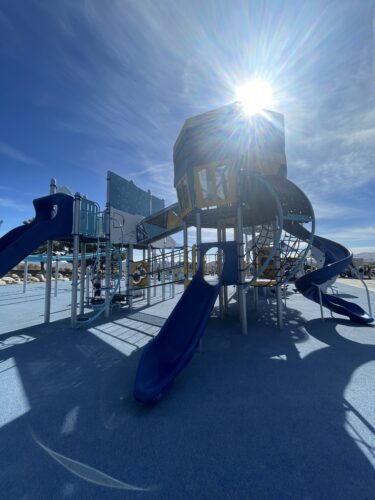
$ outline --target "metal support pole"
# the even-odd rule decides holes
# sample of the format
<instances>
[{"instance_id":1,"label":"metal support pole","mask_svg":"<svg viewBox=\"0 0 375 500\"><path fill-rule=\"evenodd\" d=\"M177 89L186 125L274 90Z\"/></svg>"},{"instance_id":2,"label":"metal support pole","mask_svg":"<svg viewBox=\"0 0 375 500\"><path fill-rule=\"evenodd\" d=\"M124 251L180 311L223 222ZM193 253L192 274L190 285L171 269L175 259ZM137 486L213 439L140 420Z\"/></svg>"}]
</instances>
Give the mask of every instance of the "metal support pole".
<instances>
[{"instance_id":1,"label":"metal support pole","mask_svg":"<svg viewBox=\"0 0 375 500\"><path fill-rule=\"evenodd\" d=\"M142 261L143 263L146 259L146 250L144 247L142 250ZM144 288L142 288L142 299L145 299L146 293L146 292Z\"/></svg>"},{"instance_id":2,"label":"metal support pole","mask_svg":"<svg viewBox=\"0 0 375 500\"><path fill-rule=\"evenodd\" d=\"M200 265L200 261L201 251L200 249L202 240L201 221L201 214L199 208L196 213L196 258L197 266L196 264L195 274L198 269ZM199 353L203 353L203 337L199 340L197 350ZM192 251L192 261L194 261L194 254ZM193 262L192 263L192 270L194 269ZM203 266L203 261L202 264ZM204 274L204 269L203 272Z\"/></svg>"},{"instance_id":3,"label":"metal support pole","mask_svg":"<svg viewBox=\"0 0 375 500\"><path fill-rule=\"evenodd\" d=\"M79 254L80 226L80 207L81 197L79 193L76 193L74 199L73 241L73 250L72 273L72 289L71 312L71 323L72 327L75 327L77 322L77 307L78 285L78 276Z\"/></svg>"},{"instance_id":4,"label":"metal support pole","mask_svg":"<svg viewBox=\"0 0 375 500\"><path fill-rule=\"evenodd\" d=\"M151 257L151 245L148 245L147 250L148 269L147 292L147 305L150 306L151 304L151 287L150 289L151 283L151 278L153 274L153 269Z\"/></svg>"},{"instance_id":5,"label":"metal support pole","mask_svg":"<svg viewBox=\"0 0 375 500\"><path fill-rule=\"evenodd\" d=\"M249 237L248 232L249 228L247 228L247 232L245 234L245 254L246 266L246 270L245 277L250 277L250 258L249 245L248 246L249 241Z\"/></svg>"},{"instance_id":6,"label":"metal support pole","mask_svg":"<svg viewBox=\"0 0 375 500\"><path fill-rule=\"evenodd\" d=\"M171 254L171 263L170 261L171 267L171 277L172 281L171 286L171 298L173 299L175 296L175 287L174 264L174 249L172 249Z\"/></svg>"},{"instance_id":7,"label":"metal support pole","mask_svg":"<svg viewBox=\"0 0 375 500\"><path fill-rule=\"evenodd\" d=\"M197 255L197 268L199 268L200 262L200 256L201 254L200 249L202 241L201 219L201 213L199 209L196 212L196 235Z\"/></svg>"},{"instance_id":8,"label":"metal support pole","mask_svg":"<svg viewBox=\"0 0 375 500\"><path fill-rule=\"evenodd\" d=\"M26 259L24 262L23 285L23 293L26 293L27 280L28 268L28 262Z\"/></svg>"},{"instance_id":9,"label":"metal support pole","mask_svg":"<svg viewBox=\"0 0 375 500\"><path fill-rule=\"evenodd\" d=\"M274 260L275 269L276 287L277 316L278 329L283 329L283 304L281 290L281 278L282 280L281 271L280 248L278 240L276 243L275 239L278 229L279 224L278 217L276 219L274 229L274 244L277 245Z\"/></svg>"},{"instance_id":10,"label":"metal support pole","mask_svg":"<svg viewBox=\"0 0 375 500\"><path fill-rule=\"evenodd\" d=\"M105 214L106 241L105 252L105 316L107 319L110 315L111 304L110 301L111 272L111 253L112 253L110 237L110 206L108 202L107 202Z\"/></svg>"},{"instance_id":11,"label":"metal support pole","mask_svg":"<svg viewBox=\"0 0 375 500\"><path fill-rule=\"evenodd\" d=\"M187 223L183 221L183 253L184 273L184 287L186 287L188 282L189 276L189 271L188 250L188 230Z\"/></svg>"},{"instance_id":12,"label":"metal support pole","mask_svg":"<svg viewBox=\"0 0 375 500\"><path fill-rule=\"evenodd\" d=\"M126 291L128 299L129 310L131 311L133 307L133 279L132 274L133 252L133 244L129 244L128 248L127 269L127 284Z\"/></svg>"},{"instance_id":13,"label":"metal support pole","mask_svg":"<svg viewBox=\"0 0 375 500\"><path fill-rule=\"evenodd\" d=\"M228 289L227 285L224 285L224 310L225 314L228 314L228 307L229 303L228 298ZM222 230L222 241L225 242L227 238L226 237L226 229L225 225L223 225Z\"/></svg>"},{"instance_id":14,"label":"metal support pole","mask_svg":"<svg viewBox=\"0 0 375 500\"><path fill-rule=\"evenodd\" d=\"M202 240L201 221L201 213L199 209L198 209L196 213L196 263L197 261L196 269L195 273L196 272L200 265L201 247ZM203 353L203 337L199 340L197 349L199 353ZM192 260L194 259L193 255L193 251L192 254ZM194 268L192 264L192 269ZM204 274L204 269L203 272Z\"/></svg>"},{"instance_id":15,"label":"metal support pole","mask_svg":"<svg viewBox=\"0 0 375 500\"><path fill-rule=\"evenodd\" d=\"M162 268L161 272L162 288L162 301L165 301L165 248L163 248L162 251Z\"/></svg>"},{"instance_id":16,"label":"metal support pole","mask_svg":"<svg viewBox=\"0 0 375 500\"><path fill-rule=\"evenodd\" d=\"M257 276L258 270L258 260L257 249L255 245L255 241L256 236L255 231L255 226L252 226L252 233L253 263L253 277ZM259 291L257 286L253 286L254 305L254 309L257 310L258 306L259 298Z\"/></svg>"},{"instance_id":17,"label":"metal support pole","mask_svg":"<svg viewBox=\"0 0 375 500\"><path fill-rule=\"evenodd\" d=\"M278 328L281 329L283 328L283 305L281 289L281 285L277 283L276 290L277 310L277 314Z\"/></svg>"},{"instance_id":18,"label":"metal support pole","mask_svg":"<svg viewBox=\"0 0 375 500\"><path fill-rule=\"evenodd\" d=\"M365 287L368 302L369 314L371 317L372 315L372 310L370 296L367 284L363 281L365 280L361 280L363 283Z\"/></svg>"},{"instance_id":19,"label":"metal support pole","mask_svg":"<svg viewBox=\"0 0 375 500\"><path fill-rule=\"evenodd\" d=\"M53 245L53 241L48 239L47 244L47 253L46 274L45 297L44 319L44 323L50 323L51 294L52 269ZM57 189L56 179L52 178L50 184L50 195L55 194Z\"/></svg>"},{"instance_id":20,"label":"metal support pole","mask_svg":"<svg viewBox=\"0 0 375 500\"><path fill-rule=\"evenodd\" d=\"M324 314L322 300L322 293L320 287L321 286L318 286L319 300L321 316L322 321L324 321Z\"/></svg>"},{"instance_id":21,"label":"metal support pole","mask_svg":"<svg viewBox=\"0 0 375 500\"><path fill-rule=\"evenodd\" d=\"M156 250L154 249L152 250L153 260L154 282L153 297L156 297L157 290L156 283L157 280L157 276L155 276L155 272L157 272L158 264L157 266L157 261Z\"/></svg>"},{"instance_id":22,"label":"metal support pole","mask_svg":"<svg viewBox=\"0 0 375 500\"><path fill-rule=\"evenodd\" d=\"M358 272L354 266L355 265L350 265L351 269L355 276L361 281L365 288L367 297L369 311L369 315L372 316L372 309L371 305L370 294L368 288L368 287L360 273Z\"/></svg>"},{"instance_id":23,"label":"metal support pole","mask_svg":"<svg viewBox=\"0 0 375 500\"><path fill-rule=\"evenodd\" d=\"M240 318L241 324L241 330L242 334L247 335L247 318L246 299L246 295L244 279L244 261L243 257L244 253L243 224L243 215L241 199L240 194L241 188L240 183L241 177L239 173L238 178L239 184L237 192L238 193L237 200L238 205L237 206L236 229L236 234L238 253L238 264L239 272L237 289L237 293L238 297Z\"/></svg>"},{"instance_id":24,"label":"metal support pole","mask_svg":"<svg viewBox=\"0 0 375 500\"><path fill-rule=\"evenodd\" d=\"M54 296L57 297L58 291L58 283L59 265L59 258L58 255L55 261L55 277L54 292Z\"/></svg>"},{"instance_id":25,"label":"metal support pole","mask_svg":"<svg viewBox=\"0 0 375 500\"><path fill-rule=\"evenodd\" d=\"M86 306L88 306L90 302L90 282L91 266L86 269L86 277L85 296L85 300Z\"/></svg>"},{"instance_id":26,"label":"metal support pole","mask_svg":"<svg viewBox=\"0 0 375 500\"><path fill-rule=\"evenodd\" d=\"M224 317L224 287L222 286L220 287L219 296L219 314L221 319L225 318ZM218 276L220 276L222 272L223 268L223 252L220 248L218 252L217 268L217 272ZM217 241L220 242L222 241L222 229L221 224L218 224L217 231Z\"/></svg>"},{"instance_id":27,"label":"metal support pole","mask_svg":"<svg viewBox=\"0 0 375 500\"><path fill-rule=\"evenodd\" d=\"M81 262L80 291L80 303L79 314L82 315L84 314L85 295L86 273L86 244L82 242L81 245Z\"/></svg>"}]
</instances>

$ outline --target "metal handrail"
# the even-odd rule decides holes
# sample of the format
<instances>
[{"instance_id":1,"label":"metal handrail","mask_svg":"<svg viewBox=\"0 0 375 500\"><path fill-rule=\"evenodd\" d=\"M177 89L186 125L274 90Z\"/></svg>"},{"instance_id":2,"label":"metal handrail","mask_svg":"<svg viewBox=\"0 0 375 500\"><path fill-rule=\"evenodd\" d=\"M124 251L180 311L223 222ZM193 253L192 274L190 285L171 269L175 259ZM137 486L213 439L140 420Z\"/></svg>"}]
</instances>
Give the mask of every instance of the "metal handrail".
<instances>
[{"instance_id":1,"label":"metal handrail","mask_svg":"<svg viewBox=\"0 0 375 500\"><path fill-rule=\"evenodd\" d=\"M367 284L366 284L361 275L352 263L350 266L351 269L360 281L361 281L365 288L368 302L369 311L369 315L372 316L372 309L371 304L370 295Z\"/></svg>"}]
</instances>

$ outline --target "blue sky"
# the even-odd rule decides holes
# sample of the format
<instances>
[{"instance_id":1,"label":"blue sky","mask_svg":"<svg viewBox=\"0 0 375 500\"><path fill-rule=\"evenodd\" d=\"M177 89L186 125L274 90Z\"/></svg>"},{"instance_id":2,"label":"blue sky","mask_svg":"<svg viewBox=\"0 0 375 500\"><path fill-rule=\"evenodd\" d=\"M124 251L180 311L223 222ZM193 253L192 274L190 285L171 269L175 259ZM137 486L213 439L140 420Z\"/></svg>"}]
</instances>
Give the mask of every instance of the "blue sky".
<instances>
[{"instance_id":1,"label":"blue sky","mask_svg":"<svg viewBox=\"0 0 375 500\"><path fill-rule=\"evenodd\" d=\"M317 220L317 233L341 242L357 251L375 251L375 41L375 10L373 1L278 1L206 0L72 1L1 0L0 9L0 219L4 220L0 235L33 215L32 199L48 193L50 178L103 204L105 199L106 171L110 169L171 202L176 199L173 183L172 149L184 119L235 100L235 87L255 75L267 79L274 89L275 110L285 114L288 176L302 188L313 203Z\"/></svg>"}]
</instances>

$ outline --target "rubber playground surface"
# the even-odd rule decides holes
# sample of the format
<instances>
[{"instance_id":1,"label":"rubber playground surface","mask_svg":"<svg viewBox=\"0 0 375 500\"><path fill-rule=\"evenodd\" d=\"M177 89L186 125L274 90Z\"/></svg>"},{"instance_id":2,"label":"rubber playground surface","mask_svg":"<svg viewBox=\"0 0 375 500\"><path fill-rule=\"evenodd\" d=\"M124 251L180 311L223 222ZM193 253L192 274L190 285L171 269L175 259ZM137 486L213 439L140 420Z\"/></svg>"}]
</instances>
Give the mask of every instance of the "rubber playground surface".
<instances>
[{"instance_id":1,"label":"rubber playground surface","mask_svg":"<svg viewBox=\"0 0 375 500\"><path fill-rule=\"evenodd\" d=\"M231 302L230 316L222 321L213 313L203 340L203 352L197 352L192 361L177 379L171 392L156 406L143 406L132 399L133 383L142 346L155 336L183 291L176 288L176 298L160 302L160 296L152 297L151 308L140 300L132 313L119 309L107 320L102 318L87 328L72 330L69 323L70 284L61 282L57 297L52 299L52 324L42 325L44 290L43 284L30 285L25 296L20 286L12 285L0 288L0 498L13 499L98 499L137 498L326 499L369 499L375 496L375 327L356 325L343 318L331 318L327 309L325 321L320 320L320 306L289 290L283 332L276 329L276 308L273 296L260 294L260 306L257 313L249 311L248 336L241 336L235 301ZM338 280L337 284L339 295L367 309L366 292L349 280ZM375 293L371 291L372 306L375 310Z\"/></svg>"}]
</instances>

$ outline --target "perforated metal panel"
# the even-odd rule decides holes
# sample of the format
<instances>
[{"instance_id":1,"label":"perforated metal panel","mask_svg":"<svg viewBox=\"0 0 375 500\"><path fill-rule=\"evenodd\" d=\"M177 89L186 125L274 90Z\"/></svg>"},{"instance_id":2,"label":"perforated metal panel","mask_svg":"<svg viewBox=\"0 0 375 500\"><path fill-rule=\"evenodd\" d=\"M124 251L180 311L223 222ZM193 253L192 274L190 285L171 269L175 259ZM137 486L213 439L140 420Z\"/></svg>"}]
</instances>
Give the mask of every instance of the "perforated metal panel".
<instances>
[{"instance_id":1,"label":"perforated metal panel","mask_svg":"<svg viewBox=\"0 0 375 500\"><path fill-rule=\"evenodd\" d=\"M129 181L116 174L113 172L109 171L107 176L108 182L108 200L112 208L114 208L130 214L137 215L148 216L163 209L165 201L151 194L151 191L146 191L136 186L133 181Z\"/></svg>"}]
</instances>

